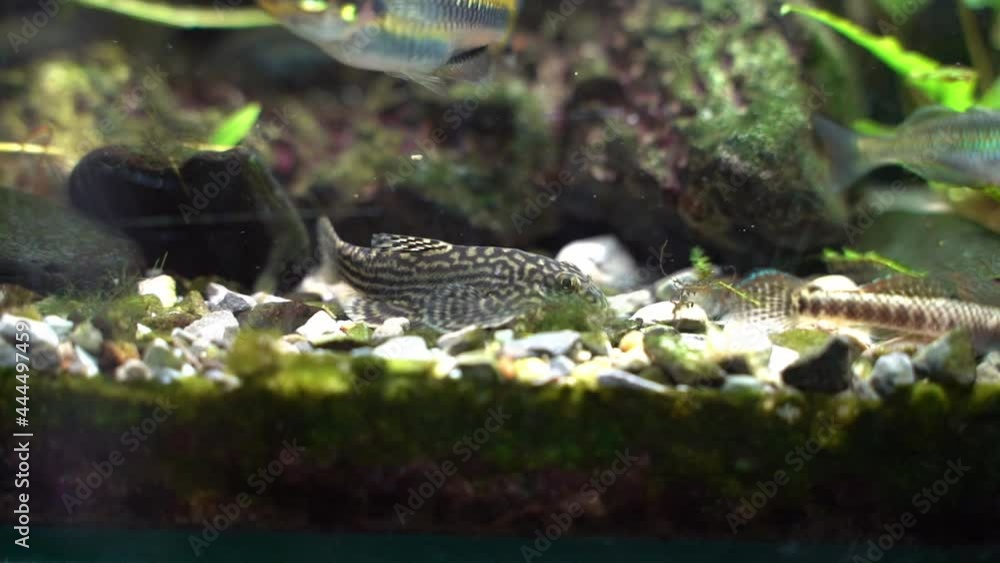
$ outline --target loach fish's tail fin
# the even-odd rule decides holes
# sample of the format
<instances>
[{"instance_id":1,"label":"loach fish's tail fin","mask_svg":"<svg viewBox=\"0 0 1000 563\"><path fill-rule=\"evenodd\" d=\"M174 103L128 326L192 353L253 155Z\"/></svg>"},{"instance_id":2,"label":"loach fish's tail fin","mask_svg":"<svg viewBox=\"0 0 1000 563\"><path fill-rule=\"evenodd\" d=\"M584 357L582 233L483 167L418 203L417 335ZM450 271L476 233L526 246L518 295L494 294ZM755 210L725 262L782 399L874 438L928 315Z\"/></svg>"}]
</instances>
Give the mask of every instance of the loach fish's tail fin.
<instances>
[{"instance_id":1,"label":"loach fish's tail fin","mask_svg":"<svg viewBox=\"0 0 1000 563\"><path fill-rule=\"evenodd\" d=\"M343 244L332 223L328 217L322 216L317 220L317 248L321 263L320 267L320 271L325 278L334 280L337 276L337 249Z\"/></svg>"},{"instance_id":2,"label":"loach fish's tail fin","mask_svg":"<svg viewBox=\"0 0 1000 563\"><path fill-rule=\"evenodd\" d=\"M813 115L812 121L814 129L826 150L830 166L832 187L836 193L844 192L859 179L882 163L867 156L859 147L860 135L849 129L819 115Z\"/></svg>"},{"instance_id":3,"label":"loach fish's tail fin","mask_svg":"<svg viewBox=\"0 0 1000 563\"><path fill-rule=\"evenodd\" d=\"M794 296L805 284L804 280L777 270L768 269L755 272L733 287L728 288L732 294L727 301L726 311L722 319L731 322L743 322L757 326L768 332L777 332L791 328L795 323Z\"/></svg>"}]
</instances>

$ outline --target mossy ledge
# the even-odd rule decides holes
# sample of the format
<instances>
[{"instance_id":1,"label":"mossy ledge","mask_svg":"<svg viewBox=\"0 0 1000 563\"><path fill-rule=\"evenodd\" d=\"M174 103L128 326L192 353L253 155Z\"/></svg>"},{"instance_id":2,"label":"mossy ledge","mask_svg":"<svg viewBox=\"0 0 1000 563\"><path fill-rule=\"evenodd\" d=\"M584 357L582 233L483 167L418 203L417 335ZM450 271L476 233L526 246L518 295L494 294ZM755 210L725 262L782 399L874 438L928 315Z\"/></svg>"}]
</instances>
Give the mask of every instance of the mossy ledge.
<instances>
[{"instance_id":1,"label":"mossy ledge","mask_svg":"<svg viewBox=\"0 0 1000 563\"><path fill-rule=\"evenodd\" d=\"M31 377L32 521L48 525L177 526L198 529L244 491L253 498L249 513L233 525L240 528L372 530L533 534L577 501L586 513L574 521L570 533L733 538L728 515L782 469L790 478L738 532L738 539L792 538L834 541L875 537L908 510L919 524L907 531L906 542L971 542L990 537L1000 512L996 499L1000 477L1000 387L978 387L972 392L951 391L925 381L880 404L839 396L729 394L710 389L664 396L621 389L538 388L503 382L439 380L420 369L396 370L367 363L364 380L352 377L350 356L334 354L320 358L282 358L269 376L249 378L244 386L228 393L196 378L175 385L125 385L102 380ZM425 473L449 460L458 470L401 526L394 507L406 505L409 492L427 481ZM276 460L286 440L307 450L259 495L247 477ZM972 468L923 514L914 507L913 496L943 477L950 460ZM65 499L117 449L125 460L69 513ZM581 491L597 470L610 469L620 452L639 459L601 495ZM121 435L155 414L157 400L177 406L133 452ZM483 427L492 409L508 417L471 457L455 443ZM0 407L5 433L16 432L12 400ZM795 452L812 438L823 447L809 460ZM13 453L3 457L10 475L17 465ZM14 375L0 376L6 389L15 388Z\"/></svg>"}]
</instances>

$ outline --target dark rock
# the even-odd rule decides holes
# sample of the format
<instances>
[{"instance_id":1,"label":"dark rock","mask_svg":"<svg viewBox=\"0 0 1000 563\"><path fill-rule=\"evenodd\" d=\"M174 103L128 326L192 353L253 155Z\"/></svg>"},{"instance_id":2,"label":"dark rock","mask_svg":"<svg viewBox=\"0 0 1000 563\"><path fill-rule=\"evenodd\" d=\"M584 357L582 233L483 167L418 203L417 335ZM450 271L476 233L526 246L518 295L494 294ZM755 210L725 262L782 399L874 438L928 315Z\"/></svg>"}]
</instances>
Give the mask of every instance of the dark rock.
<instances>
[{"instance_id":1,"label":"dark rock","mask_svg":"<svg viewBox=\"0 0 1000 563\"><path fill-rule=\"evenodd\" d=\"M151 263L167 255L169 269L187 278L203 275L213 275L266 289L290 289L299 279L291 261L308 255L308 236L287 195L252 153L240 148L220 153L203 152L195 155L182 164L178 173L166 163L155 161L121 147L106 147L91 152L78 163L69 180L69 194L73 205L87 215L121 230L138 243L147 261Z\"/></svg>"},{"instance_id":2,"label":"dark rock","mask_svg":"<svg viewBox=\"0 0 1000 563\"><path fill-rule=\"evenodd\" d=\"M805 391L829 393L835 393L847 390L850 386L851 380L851 362L852 350L850 344L841 338L833 337L822 347L804 354L795 362L783 371L782 378L786 384Z\"/></svg>"},{"instance_id":3,"label":"dark rock","mask_svg":"<svg viewBox=\"0 0 1000 563\"><path fill-rule=\"evenodd\" d=\"M228 310L236 315L251 309L257 304L253 297L238 293L227 288L221 284L211 283L206 287L207 305L210 311Z\"/></svg>"},{"instance_id":4,"label":"dark rock","mask_svg":"<svg viewBox=\"0 0 1000 563\"><path fill-rule=\"evenodd\" d=\"M959 329L944 335L922 349L914 359L913 363L919 376L938 383L963 386L970 386L975 383L976 373L975 353L970 334L965 329Z\"/></svg>"},{"instance_id":5,"label":"dark rock","mask_svg":"<svg viewBox=\"0 0 1000 563\"><path fill-rule=\"evenodd\" d=\"M123 236L106 226L82 216L73 210L56 205L46 200L0 186L0 266L0 282L14 284L36 291L47 292L75 288L80 290L113 288L121 281L122 276L137 274L143 266L143 261L136 247Z\"/></svg>"}]
</instances>

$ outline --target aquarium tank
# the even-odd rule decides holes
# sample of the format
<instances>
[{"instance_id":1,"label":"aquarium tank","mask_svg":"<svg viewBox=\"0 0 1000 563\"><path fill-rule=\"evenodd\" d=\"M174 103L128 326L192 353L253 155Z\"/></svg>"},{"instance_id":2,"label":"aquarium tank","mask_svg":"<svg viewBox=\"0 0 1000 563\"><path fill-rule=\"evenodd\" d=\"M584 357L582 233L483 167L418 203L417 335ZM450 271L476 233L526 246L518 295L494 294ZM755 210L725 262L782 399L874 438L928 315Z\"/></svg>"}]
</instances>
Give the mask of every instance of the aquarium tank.
<instances>
[{"instance_id":1,"label":"aquarium tank","mask_svg":"<svg viewBox=\"0 0 1000 563\"><path fill-rule=\"evenodd\" d=\"M1000 561L1000 0L6 0L0 7L0 496L4 562L301 561L485 563Z\"/></svg>"}]
</instances>

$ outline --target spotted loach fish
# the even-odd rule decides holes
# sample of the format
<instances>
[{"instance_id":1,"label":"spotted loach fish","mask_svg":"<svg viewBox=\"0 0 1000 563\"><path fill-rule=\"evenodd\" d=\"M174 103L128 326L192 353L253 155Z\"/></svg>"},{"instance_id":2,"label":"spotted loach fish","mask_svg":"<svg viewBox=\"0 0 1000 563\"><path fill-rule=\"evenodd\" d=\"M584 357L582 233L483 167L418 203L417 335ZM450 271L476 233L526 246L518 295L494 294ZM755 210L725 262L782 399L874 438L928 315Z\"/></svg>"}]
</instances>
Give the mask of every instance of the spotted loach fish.
<instances>
[{"instance_id":1,"label":"spotted loach fish","mask_svg":"<svg viewBox=\"0 0 1000 563\"><path fill-rule=\"evenodd\" d=\"M364 0L353 2L334 0L258 0L258 4L289 30L318 46L335 59L353 67L384 72L416 81L435 90L447 79L477 80L489 74L494 56L505 48L512 33L522 0Z\"/></svg>"},{"instance_id":2,"label":"spotted loach fish","mask_svg":"<svg viewBox=\"0 0 1000 563\"><path fill-rule=\"evenodd\" d=\"M380 233L372 236L371 247L358 246L342 241L328 218L318 220L318 243L325 261L352 290L346 301L346 313L354 320L377 324L393 317L406 317L416 325L422 325L441 331L450 331L473 325L488 327L502 326L541 304L545 298L562 295L576 295L598 304L606 305L604 294L577 267L564 262L516 249L484 246L461 246L434 239Z\"/></svg>"},{"instance_id":3,"label":"spotted loach fish","mask_svg":"<svg viewBox=\"0 0 1000 563\"><path fill-rule=\"evenodd\" d=\"M959 112L940 106L928 106L915 111L891 134L884 136L871 136L861 135L819 116L814 116L813 123L818 136L826 148L831 162L834 187L842 191L874 169L884 165L899 165L930 182L973 188L1000 186L1000 112L977 108Z\"/></svg>"},{"instance_id":4,"label":"spotted loach fish","mask_svg":"<svg viewBox=\"0 0 1000 563\"><path fill-rule=\"evenodd\" d=\"M764 270L753 274L737 284L733 292L715 292L713 306L724 318L748 322L776 329L787 329L802 321L824 321L844 325L854 325L900 333L935 337L957 329L967 329L977 350L1000 349L1000 307L959 298L960 291L952 283L932 278L918 278L902 275L890 276L859 286L839 275L808 281L774 270ZM991 302L996 300L995 289L989 296Z\"/></svg>"}]
</instances>

